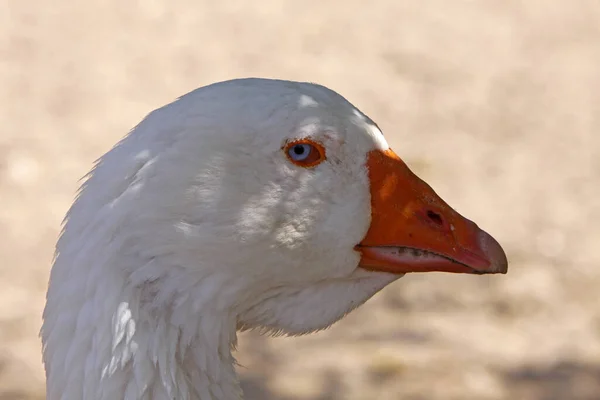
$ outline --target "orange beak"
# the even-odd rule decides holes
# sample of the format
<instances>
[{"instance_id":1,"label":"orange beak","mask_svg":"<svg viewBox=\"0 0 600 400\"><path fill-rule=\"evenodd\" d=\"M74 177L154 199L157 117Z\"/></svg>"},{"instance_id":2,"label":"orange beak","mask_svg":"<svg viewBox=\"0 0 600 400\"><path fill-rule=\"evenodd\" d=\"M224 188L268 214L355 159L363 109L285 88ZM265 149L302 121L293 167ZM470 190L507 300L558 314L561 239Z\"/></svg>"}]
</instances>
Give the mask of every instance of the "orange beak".
<instances>
[{"instance_id":1,"label":"orange beak","mask_svg":"<svg viewBox=\"0 0 600 400\"><path fill-rule=\"evenodd\" d=\"M367 163L369 172L372 213L371 225L365 237L355 249L361 253L360 267L370 270L397 273L440 271L446 272L482 274L487 273L507 273L507 257L498 242L471 221L463 217L450 207L434 192L432 188L415 175L391 149L386 151L374 150L369 153Z\"/></svg>"}]
</instances>

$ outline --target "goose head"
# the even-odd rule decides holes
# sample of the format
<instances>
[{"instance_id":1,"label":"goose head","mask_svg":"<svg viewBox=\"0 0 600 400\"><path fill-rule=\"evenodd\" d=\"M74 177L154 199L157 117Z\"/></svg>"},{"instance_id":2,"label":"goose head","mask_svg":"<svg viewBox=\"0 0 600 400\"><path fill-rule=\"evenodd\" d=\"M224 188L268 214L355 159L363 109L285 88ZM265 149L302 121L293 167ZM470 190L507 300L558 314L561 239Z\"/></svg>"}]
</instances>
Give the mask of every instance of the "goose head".
<instances>
[{"instance_id":1,"label":"goose head","mask_svg":"<svg viewBox=\"0 0 600 400\"><path fill-rule=\"evenodd\" d=\"M147 393L155 384L133 371L148 360L147 371L154 371L164 393L184 393L176 382L220 382L231 368L221 366L217 375L204 379L214 359L233 363L227 354L235 339L235 330L256 328L296 335L326 328L405 273L433 271L482 274L507 272L507 260L498 242L451 208L393 152L376 124L339 94L315 84L260 79L246 79L219 83L199 89L152 113L97 163L68 214L52 271L42 332L50 398L62 398L68 380L77 377L86 384L73 389L73 398L96 390L121 396L127 390ZM195 373L181 372L185 379L156 370L186 366L189 371L202 364ZM203 390L200 384L191 384L188 399ZM165 349L173 364L161 360L160 345ZM218 393L211 389L201 398L219 398ZM100 384L102 380L113 382L109 388Z\"/></svg>"}]
</instances>

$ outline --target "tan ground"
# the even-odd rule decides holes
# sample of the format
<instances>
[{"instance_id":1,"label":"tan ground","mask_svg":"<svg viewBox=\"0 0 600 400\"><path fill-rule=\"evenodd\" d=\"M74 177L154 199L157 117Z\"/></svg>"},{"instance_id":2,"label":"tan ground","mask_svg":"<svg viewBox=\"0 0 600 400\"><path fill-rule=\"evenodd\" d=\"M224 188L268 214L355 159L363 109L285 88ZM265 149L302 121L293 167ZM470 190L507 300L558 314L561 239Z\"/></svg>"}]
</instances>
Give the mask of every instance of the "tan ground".
<instances>
[{"instance_id":1,"label":"tan ground","mask_svg":"<svg viewBox=\"0 0 600 400\"><path fill-rule=\"evenodd\" d=\"M296 400L378 399L443 400L519 399L530 400L600 400L600 49L600 3L596 1L359 1L171 1L5 1L0 4L0 260L0 399L40 399L45 396L37 335L54 241L79 179L97 158L151 110L198 86L234 77L259 76L316 81L336 89L377 120L400 155L452 205L496 236L506 247L511 263L509 276L477 277L434 274L405 277L327 332L299 339L266 339L244 334L240 357L248 398Z\"/></svg>"}]
</instances>

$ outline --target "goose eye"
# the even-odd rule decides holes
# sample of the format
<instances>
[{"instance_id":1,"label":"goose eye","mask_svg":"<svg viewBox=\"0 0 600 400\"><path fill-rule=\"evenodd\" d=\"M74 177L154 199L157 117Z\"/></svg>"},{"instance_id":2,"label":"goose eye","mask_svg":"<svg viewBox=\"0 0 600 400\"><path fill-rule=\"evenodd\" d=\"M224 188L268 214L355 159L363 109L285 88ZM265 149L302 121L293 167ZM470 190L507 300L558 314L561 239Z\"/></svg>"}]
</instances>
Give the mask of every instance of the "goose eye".
<instances>
[{"instance_id":1,"label":"goose eye","mask_svg":"<svg viewBox=\"0 0 600 400\"><path fill-rule=\"evenodd\" d=\"M295 161L304 161L310 154L312 150L310 145L302 143L298 143L291 147L288 153L289 153L290 158L291 158Z\"/></svg>"},{"instance_id":2,"label":"goose eye","mask_svg":"<svg viewBox=\"0 0 600 400\"><path fill-rule=\"evenodd\" d=\"M286 155L291 162L299 166L306 167L312 167L317 165L325 159L325 150L323 146L310 140L302 140L288 143L284 148Z\"/></svg>"}]
</instances>

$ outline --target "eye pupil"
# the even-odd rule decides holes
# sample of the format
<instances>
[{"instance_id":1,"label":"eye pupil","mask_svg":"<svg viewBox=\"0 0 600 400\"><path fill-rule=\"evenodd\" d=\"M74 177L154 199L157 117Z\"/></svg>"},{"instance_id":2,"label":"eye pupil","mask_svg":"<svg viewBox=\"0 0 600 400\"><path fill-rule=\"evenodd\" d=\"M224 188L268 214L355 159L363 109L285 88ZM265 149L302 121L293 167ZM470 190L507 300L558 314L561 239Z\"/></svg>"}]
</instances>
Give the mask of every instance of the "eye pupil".
<instances>
[{"instance_id":1,"label":"eye pupil","mask_svg":"<svg viewBox=\"0 0 600 400\"><path fill-rule=\"evenodd\" d=\"M294 146L293 151L296 155L302 155L305 151L305 149L303 145L299 144Z\"/></svg>"}]
</instances>

